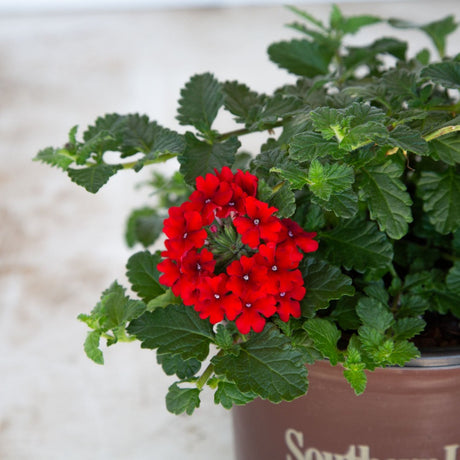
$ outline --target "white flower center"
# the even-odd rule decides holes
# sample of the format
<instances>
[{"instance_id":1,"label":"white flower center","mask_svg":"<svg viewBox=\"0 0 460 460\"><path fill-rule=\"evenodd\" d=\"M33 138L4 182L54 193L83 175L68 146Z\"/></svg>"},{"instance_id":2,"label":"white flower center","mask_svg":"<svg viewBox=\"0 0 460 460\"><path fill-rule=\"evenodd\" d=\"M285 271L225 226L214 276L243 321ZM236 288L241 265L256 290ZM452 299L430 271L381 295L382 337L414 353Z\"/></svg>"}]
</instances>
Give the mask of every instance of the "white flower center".
<instances>
[{"instance_id":1,"label":"white flower center","mask_svg":"<svg viewBox=\"0 0 460 460\"><path fill-rule=\"evenodd\" d=\"M281 297L284 297L286 294L286 292L282 292L278 295Z\"/></svg>"},{"instance_id":2,"label":"white flower center","mask_svg":"<svg viewBox=\"0 0 460 460\"><path fill-rule=\"evenodd\" d=\"M249 308L253 305L251 303L247 303L244 305L248 308Z\"/></svg>"},{"instance_id":3,"label":"white flower center","mask_svg":"<svg viewBox=\"0 0 460 460\"><path fill-rule=\"evenodd\" d=\"M243 274L243 279L246 281L250 280L249 279L249 275L245 274L244 276Z\"/></svg>"},{"instance_id":4,"label":"white flower center","mask_svg":"<svg viewBox=\"0 0 460 460\"><path fill-rule=\"evenodd\" d=\"M218 294L214 294L215 299L220 299L220 295Z\"/></svg>"},{"instance_id":5,"label":"white flower center","mask_svg":"<svg viewBox=\"0 0 460 460\"><path fill-rule=\"evenodd\" d=\"M260 221L259 219L254 219L253 222L255 225L259 225Z\"/></svg>"},{"instance_id":6,"label":"white flower center","mask_svg":"<svg viewBox=\"0 0 460 460\"><path fill-rule=\"evenodd\" d=\"M277 271L278 269L279 268L275 265L274 266L273 265L271 269L273 270L271 271Z\"/></svg>"}]
</instances>

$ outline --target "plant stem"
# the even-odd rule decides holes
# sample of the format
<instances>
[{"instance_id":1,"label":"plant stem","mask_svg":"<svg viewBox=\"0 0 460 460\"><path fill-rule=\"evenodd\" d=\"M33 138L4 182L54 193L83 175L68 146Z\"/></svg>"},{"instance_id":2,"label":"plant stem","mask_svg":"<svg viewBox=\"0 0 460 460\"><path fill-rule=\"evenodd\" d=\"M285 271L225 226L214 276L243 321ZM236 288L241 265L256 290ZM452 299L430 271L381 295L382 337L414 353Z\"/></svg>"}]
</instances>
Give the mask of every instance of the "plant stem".
<instances>
[{"instance_id":1,"label":"plant stem","mask_svg":"<svg viewBox=\"0 0 460 460\"><path fill-rule=\"evenodd\" d=\"M200 390L202 389L208 380L211 376L214 370L214 366L211 362L207 367L203 373L199 378L196 383L197 388Z\"/></svg>"},{"instance_id":2,"label":"plant stem","mask_svg":"<svg viewBox=\"0 0 460 460\"><path fill-rule=\"evenodd\" d=\"M446 126L437 130L432 133L425 136L424 139L428 142L432 140L442 136L453 132L460 131L460 125L455 125L451 126Z\"/></svg>"}]
</instances>

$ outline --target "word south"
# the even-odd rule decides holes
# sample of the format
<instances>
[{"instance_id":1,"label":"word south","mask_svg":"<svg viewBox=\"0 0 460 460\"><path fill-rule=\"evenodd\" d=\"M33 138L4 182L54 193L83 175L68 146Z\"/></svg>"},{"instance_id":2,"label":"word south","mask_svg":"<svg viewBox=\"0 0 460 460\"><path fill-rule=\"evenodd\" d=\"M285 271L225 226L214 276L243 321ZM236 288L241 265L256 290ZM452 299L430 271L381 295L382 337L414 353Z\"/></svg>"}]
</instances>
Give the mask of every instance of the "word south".
<instances>
[{"instance_id":1,"label":"word south","mask_svg":"<svg viewBox=\"0 0 460 460\"><path fill-rule=\"evenodd\" d=\"M292 429L287 429L285 433L285 441L288 452L286 456L286 460L381 460L371 457L371 450L369 446L361 445L350 445L346 453L333 453L316 449L312 447L304 448L304 438L303 433ZM447 445L443 448L444 454L441 458L415 457L395 458L381 459L384 460L460 460L460 444Z\"/></svg>"}]
</instances>

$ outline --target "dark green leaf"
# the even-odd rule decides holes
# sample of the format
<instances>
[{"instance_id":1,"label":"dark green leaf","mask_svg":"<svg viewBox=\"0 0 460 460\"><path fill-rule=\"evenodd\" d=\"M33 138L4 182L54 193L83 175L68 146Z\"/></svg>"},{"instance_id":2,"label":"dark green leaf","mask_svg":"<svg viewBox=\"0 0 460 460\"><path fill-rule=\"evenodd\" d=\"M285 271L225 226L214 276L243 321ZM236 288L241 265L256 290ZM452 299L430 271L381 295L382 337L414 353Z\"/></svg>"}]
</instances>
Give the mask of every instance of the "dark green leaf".
<instances>
[{"instance_id":1,"label":"dark green leaf","mask_svg":"<svg viewBox=\"0 0 460 460\"><path fill-rule=\"evenodd\" d=\"M162 354L157 354L157 361L162 367L164 371L167 375L177 375L178 378L183 379L188 379L194 376L199 370L201 366L201 362L194 358L189 359L185 360L178 355Z\"/></svg>"},{"instance_id":2,"label":"dark green leaf","mask_svg":"<svg viewBox=\"0 0 460 460\"><path fill-rule=\"evenodd\" d=\"M329 359L331 365L335 365L339 362L341 355L337 347L337 343L341 336L340 332L337 328L335 324L325 319L317 318L306 320L304 327L313 341L316 347L323 355L325 357Z\"/></svg>"},{"instance_id":3,"label":"dark green leaf","mask_svg":"<svg viewBox=\"0 0 460 460\"><path fill-rule=\"evenodd\" d=\"M178 114L177 118L182 125L192 125L201 132L206 133L210 131L213 122L217 115L219 108L224 104L224 96L221 85L210 72L205 74L194 75L187 83L181 91L181 98L179 102Z\"/></svg>"},{"instance_id":4,"label":"dark green leaf","mask_svg":"<svg viewBox=\"0 0 460 460\"><path fill-rule=\"evenodd\" d=\"M456 30L457 24L453 15L450 15L443 19L435 21L425 25L421 26L420 29L427 33L432 40L442 58L445 54L446 38L447 36Z\"/></svg>"},{"instance_id":5,"label":"dark green leaf","mask_svg":"<svg viewBox=\"0 0 460 460\"><path fill-rule=\"evenodd\" d=\"M313 196L312 200L324 209L328 211L331 211L338 217L346 219L350 219L356 215L358 211L358 197L353 190L347 190L337 194L331 195L328 200L323 200L317 197Z\"/></svg>"},{"instance_id":6,"label":"dark green leaf","mask_svg":"<svg viewBox=\"0 0 460 460\"><path fill-rule=\"evenodd\" d=\"M288 338L282 335L274 325L267 324L264 330L258 334L253 333L248 341L241 344L239 355L229 354L215 356L212 360L215 366L216 374L225 375L229 380L233 381L241 392L246 393L254 392L262 398L272 402L289 401L306 393L307 389L306 369L302 357L302 353L292 347Z\"/></svg>"},{"instance_id":7,"label":"dark green leaf","mask_svg":"<svg viewBox=\"0 0 460 460\"><path fill-rule=\"evenodd\" d=\"M278 173L282 178L288 181L291 189L301 189L306 184L308 180L307 175L307 171L303 170L297 166L292 164L292 165L287 164L286 166L282 167L274 167L269 171L273 173Z\"/></svg>"},{"instance_id":8,"label":"dark green leaf","mask_svg":"<svg viewBox=\"0 0 460 460\"><path fill-rule=\"evenodd\" d=\"M322 200L329 200L331 196L350 190L355 179L353 169L348 165L336 163L322 165L318 160L313 160L310 165L307 178L309 187L313 194Z\"/></svg>"},{"instance_id":9,"label":"dark green leaf","mask_svg":"<svg viewBox=\"0 0 460 460\"><path fill-rule=\"evenodd\" d=\"M285 41L272 44L268 49L268 53L271 60L281 67L297 75L310 77L314 77L318 75L324 75L327 73L329 64L332 57L330 49L308 40L293 40L289 42Z\"/></svg>"},{"instance_id":10,"label":"dark green leaf","mask_svg":"<svg viewBox=\"0 0 460 460\"><path fill-rule=\"evenodd\" d=\"M109 178L122 168L122 166L118 165L96 164L96 165L79 169L68 168L67 171L69 176L72 181L84 187L88 191L95 194L100 188L108 182Z\"/></svg>"},{"instance_id":11,"label":"dark green leaf","mask_svg":"<svg viewBox=\"0 0 460 460\"><path fill-rule=\"evenodd\" d=\"M446 234L455 231L460 225L460 177L456 172L454 168L450 168L442 173L431 171L422 171L418 186L417 192L423 200L423 209L428 215L431 223L439 233Z\"/></svg>"},{"instance_id":12,"label":"dark green leaf","mask_svg":"<svg viewBox=\"0 0 460 460\"><path fill-rule=\"evenodd\" d=\"M400 179L402 172L402 167L396 163L391 161L387 161L379 165L365 167L361 169L361 184L364 195L363 197L367 202L372 219L377 220L381 230L386 232L391 238L398 239L405 235L408 230L408 223L412 221L411 208L412 201L403 183Z\"/></svg>"},{"instance_id":13,"label":"dark green leaf","mask_svg":"<svg viewBox=\"0 0 460 460\"><path fill-rule=\"evenodd\" d=\"M426 325L425 321L419 317L407 317L399 319L393 326L394 339L399 340L404 340L409 339L413 337L423 331Z\"/></svg>"},{"instance_id":14,"label":"dark green leaf","mask_svg":"<svg viewBox=\"0 0 460 460\"><path fill-rule=\"evenodd\" d=\"M226 409L231 409L235 405L244 405L256 398L258 394L251 392L247 392L245 393L239 390L237 386L233 382L219 381L217 389L214 395L214 401L216 404L220 404Z\"/></svg>"},{"instance_id":15,"label":"dark green leaf","mask_svg":"<svg viewBox=\"0 0 460 460\"><path fill-rule=\"evenodd\" d=\"M371 327L383 334L387 329L391 327L394 321L393 315L387 305L383 304L374 298L368 297L362 297L358 302L356 310L358 315L365 326Z\"/></svg>"},{"instance_id":16,"label":"dark green leaf","mask_svg":"<svg viewBox=\"0 0 460 460\"><path fill-rule=\"evenodd\" d=\"M223 86L224 100L225 108L237 117L236 120L251 126L256 120L263 104L266 96L257 94L256 92L250 90L246 85L233 81L231 82L225 82Z\"/></svg>"},{"instance_id":17,"label":"dark green leaf","mask_svg":"<svg viewBox=\"0 0 460 460\"><path fill-rule=\"evenodd\" d=\"M329 232L320 233L320 239L327 247L328 257L336 264L342 265L348 269L355 268L357 271L364 272L369 269L383 268L388 267L392 260L393 256L393 252L392 245L386 237L384 233L378 231L376 225L371 222L366 222L359 219L354 219L339 223L335 229Z\"/></svg>"},{"instance_id":18,"label":"dark green leaf","mask_svg":"<svg viewBox=\"0 0 460 460\"><path fill-rule=\"evenodd\" d=\"M447 88L460 89L460 62L450 61L445 62L433 63L421 70L421 77L430 79L433 83L438 84Z\"/></svg>"},{"instance_id":19,"label":"dark green leaf","mask_svg":"<svg viewBox=\"0 0 460 460\"><path fill-rule=\"evenodd\" d=\"M142 341L142 348L158 348L158 353L163 354L178 354L184 359L195 358L203 361L209 353L209 344L213 341L214 337L211 324L206 320L200 319L198 315L192 307L187 307L183 305L169 305L168 307L145 313L142 316L131 322L127 330L131 335L135 335L138 340Z\"/></svg>"},{"instance_id":20,"label":"dark green leaf","mask_svg":"<svg viewBox=\"0 0 460 460\"><path fill-rule=\"evenodd\" d=\"M289 154L292 159L302 162L311 161L317 158L322 158L328 156L339 159L347 153L341 149L335 140L326 140L321 134L312 132L306 132L294 136L289 146Z\"/></svg>"},{"instance_id":21,"label":"dark green leaf","mask_svg":"<svg viewBox=\"0 0 460 460\"><path fill-rule=\"evenodd\" d=\"M355 293L352 284L352 280L341 272L339 268L332 266L321 260L308 259L302 271L307 291L306 295L302 302L302 308L318 310L328 307L330 301L339 299L343 296L351 296Z\"/></svg>"},{"instance_id":22,"label":"dark green leaf","mask_svg":"<svg viewBox=\"0 0 460 460\"><path fill-rule=\"evenodd\" d=\"M419 131L411 129L404 125L398 125L392 130L390 134L384 141L385 144L389 144L393 147L397 147L403 150L415 153L421 155L428 155L428 145L421 135Z\"/></svg>"},{"instance_id":23,"label":"dark green leaf","mask_svg":"<svg viewBox=\"0 0 460 460\"><path fill-rule=\"evenodd\" d=\"M162 233L164 216L159 216L156 210L151 208L142 208L132 211L127 221L125 235L125 239L127 243L128 247L132 248L136 243L140 243L145 247L152 245L159 237Z\"/></svg>"},{"instance_id":24,"label":"dark green leaf","mask_svg":"<svg viewBox=\"0 0 460 460\"><path fill-rule=\"evenodd\" d=\"M211 144L198 140L192 133L186 133L185 137L186 141L186 147L184 153L178 157L180 164L180 170L183 175L186 182L194 186L196 177L200 176L204 176L208 173L214 173L215 168L219 170L224 166L232 165L235 159L235 154L240 146L240 142L236 137L232 137L223 142Z\"/></svg>"},{"instance_id":25,"label":"dark green leaf","mask_svg":"<svg viewBox=\"0 0 460 460\"><path fill-rule=\"evenodd\" d=\"M148 251L143 251L135 254L130 257L127 263L127 276L132 285L132 289L139 295L141 299L147 302L164 293L165 289L159 282L159 278L160 274L157 268L158 263L162 260L159 252L153 254Z\"/></svg>"},{"instance_id":26,"label":"dark green leaf","mask_svg":"<svg viewBox=\"0 0 460 460\"><path fill-rule=\"evenodd\" d=\"M195 388L181 388L175 383L170 386L166 398L166 406L169 412L178 415L185 412L191 416L195 409L200 406L200 390Z\"/></svg>"},{"instance_id":27,"label":"dark green leaf","mask_svg":"<svg viewBox=\"0 0 460 460\"><path fill-rule=\"evenodd\" d=\"M431 140L429 143L430 150L433 158L438 159L444 162L449 165L454 165L460 162L460 137L457 132L452 134L443 136L439 138Z\"/></svg>"}]
</instances>

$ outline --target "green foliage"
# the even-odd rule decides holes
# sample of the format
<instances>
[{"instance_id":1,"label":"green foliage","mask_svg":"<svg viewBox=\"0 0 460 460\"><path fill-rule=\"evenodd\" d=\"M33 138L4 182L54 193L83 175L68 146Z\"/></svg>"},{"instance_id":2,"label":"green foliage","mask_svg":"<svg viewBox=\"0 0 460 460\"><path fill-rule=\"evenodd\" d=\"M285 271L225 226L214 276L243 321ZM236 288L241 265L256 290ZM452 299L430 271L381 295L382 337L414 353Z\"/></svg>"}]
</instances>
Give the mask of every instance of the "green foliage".
<instances>
[{"instance_id":1,"label":"green foliage","mask_svg":"<svg viewBox=\"0 0 460 460\"><path fill-rule=\"evenodd\" d=\"M98 364L104 363L101 338L109 345L119 341L139 340L143 349L156 350L157 360L167 375L175 375L178 380L170 386L165 403L172 414L191 413L200 405L200 393L207 387L214 391L214 401L229 409L259 397L274 402L296 399L308 390L306 365L325 358L333 365L342 365L344 377L358 395L366 389L366 372L385 366L401 366L419 355L419 336L426 333L432 319L444 318L460 325L460 59L446 56L446 39L458 27L453 16L423 24L368 15L346 16L334 5L327 22L295 7L288 7L299 19L288 26L301 36L269 45L268 56L276 65L292 74L291 82L266 95L239 81L221 81L210 72L191 76L180 93L177 120L188 130L180 133L163 127L141 114L108 114L99 118L78 137L77 125L71 129L64 146L41 149L34 159L63 170L71 180L94 194L121 170L139 170L175 158L180 170L164 175L155 170L142 185L152 191L148 205L136 209L128 216L125 238L129 248L140 244L144 250L129 257L126 275L136 301L116 282L105 291L90 314L78 317L90 327L84 343L85 353ZM180 205L195 188L196 178L224 167L247 170L258 177L257 198L277 208L277 217L293 219L308 232L316 232L320 249L306 255L299 266L307 293L300 302L301 316L285 322L278 317L269 320L261 333L240 334L233 320L213 325L175 295L176 289L160 285L158 267L162 252L149 251L159 240L169 208ZM411 29L430 38L441 59L433 62L429 50L419 50L412 59L407 57L408 43L390 35L358 46L346 46L347 38L374 24L399 29ZM241 137L255 133L263 136L259 151L241 151ZM215 119L224 111L233 119L234 127L221 133Z\"/></svg>"}]
</instances>

